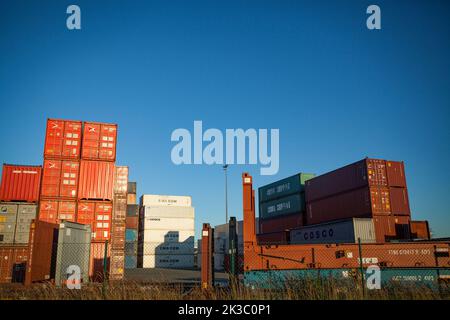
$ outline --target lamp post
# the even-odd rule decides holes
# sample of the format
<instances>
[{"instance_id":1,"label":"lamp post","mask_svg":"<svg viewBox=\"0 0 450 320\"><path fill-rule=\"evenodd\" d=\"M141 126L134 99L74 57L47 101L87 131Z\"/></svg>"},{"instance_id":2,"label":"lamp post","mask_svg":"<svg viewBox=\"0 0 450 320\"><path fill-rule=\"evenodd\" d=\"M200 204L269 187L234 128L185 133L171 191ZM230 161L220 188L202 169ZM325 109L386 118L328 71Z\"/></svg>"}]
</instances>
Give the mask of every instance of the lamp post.
<instances>
[{"instance_id":1,"label":"lamp post","mask_svg":"<svg viewBox=\"0 0 450 320\"><path fill-rule=\"evenodd\" d=\"M228 223L228 200L227 183L227 174L228 164L225 164L223 167L223 168L225 175L225 204L226 222L224 223Z\"/></svg>"}]
</instances>

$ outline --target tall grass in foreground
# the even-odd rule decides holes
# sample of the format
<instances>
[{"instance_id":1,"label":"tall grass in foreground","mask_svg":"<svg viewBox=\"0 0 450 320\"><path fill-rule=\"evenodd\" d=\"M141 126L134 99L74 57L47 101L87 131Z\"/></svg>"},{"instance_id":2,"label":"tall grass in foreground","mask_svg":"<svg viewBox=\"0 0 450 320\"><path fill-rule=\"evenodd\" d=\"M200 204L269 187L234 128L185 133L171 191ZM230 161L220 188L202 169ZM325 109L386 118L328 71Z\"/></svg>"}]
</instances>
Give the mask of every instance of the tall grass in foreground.
<instances>
[{"instance_id":1,"label":"tall grass in foreground","mask_svg":"<svg viewBox=\"0 0 450 320\"><path fill-rule=\"evenodd\" d=\"M91 283L86 285L80 290L70 290L66 288L58 288L51 284L37 284L27 287L17 284L0 285L0 300L27 300L31 299L44 300L101 300L105 299L116 300L241 300L330 300L386 299L390 300L409 299L423 300L436 299L450 299L449 288L440 291L423 286L393 284L379 290L367 290L364 298L361 289L354 281L343 282L331 279L304 279L295 281L287 281L276 289L269 289L253 288L244 286L237 281L231 281L230 287L204 290L197 286L188 286L159 283L148 284L128 281L111 282L105 288L100 284Z\"/></svg>"}]
</instances>

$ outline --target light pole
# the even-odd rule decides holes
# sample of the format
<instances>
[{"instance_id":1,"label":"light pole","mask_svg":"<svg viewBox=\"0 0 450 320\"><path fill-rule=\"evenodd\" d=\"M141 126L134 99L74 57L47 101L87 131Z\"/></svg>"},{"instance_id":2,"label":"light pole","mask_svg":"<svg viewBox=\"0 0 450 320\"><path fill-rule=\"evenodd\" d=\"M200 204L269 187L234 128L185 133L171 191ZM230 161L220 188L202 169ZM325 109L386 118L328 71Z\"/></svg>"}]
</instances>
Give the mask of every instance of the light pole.
<instances>
[{"instance_id":1,"label":"light pole","mask_svg":"<svg viewBox=\"0 0 450 320\"><path fill-rule=\"evenodd\" d=\"M228 164L225 164L223 167L223 168L225 175L225 207L226 219L226 223L228 223L228 201L227 184L227 174Z\"/></svg>"}]
</instances>

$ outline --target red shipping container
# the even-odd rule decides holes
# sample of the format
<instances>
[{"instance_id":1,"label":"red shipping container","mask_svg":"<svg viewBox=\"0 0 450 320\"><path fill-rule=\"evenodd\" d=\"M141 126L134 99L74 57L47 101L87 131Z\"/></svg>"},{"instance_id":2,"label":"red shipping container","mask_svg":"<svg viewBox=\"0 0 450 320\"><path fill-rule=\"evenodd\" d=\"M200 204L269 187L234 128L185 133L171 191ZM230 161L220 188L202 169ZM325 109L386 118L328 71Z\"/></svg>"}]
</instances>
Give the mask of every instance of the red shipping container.
<instances>
[{"instance_id":1,"label":"red shipping container","mask_svg":"<svg viewBox=\"0 0 450 320\"><path fill-rule=\"evenodd\" d=\"M66 198L76 198L77 194L80 162L76 161L46 160L45 159L42 182L41 196L49 198L51 197Z\"/></svg>"},{"instance_id":2,"label":"red shipping container","mask_svg":"<svg viewBox=\"0 0 450 320\"><path fill-rule=\"evenodd\" d=\"M104 267L106 261L106 269L107 273L109 272L110 262L110 246L108 246L105 253L105 242L97 242L95 243L91 243L90 266L89 273L91 281L98 282L103 281L104 273Z\"/></svg>"},{"instance_id":3,"label":"red shipping container","mask_svg":"<svg viewBox=\"0 0 450 320\"><path fill-rule=\"evenodd\" d=\"M85 122L84 124L82 154L82 159L93 160L115 161L116 155L117 129L117 125L113 124L109 124L89 122Z\"/></svg>"},{"instance_id":4,"label":"red shipping container","mask_svg":"<svg viewBox=\"0 0 450 320\"><path fill-rule=\"evenodd\" d=\"M113 162L81 160L79 183L78 196L78 200L113 200L114 174L115 166Z\"/></svg>"},{"instance_id":5,"label":"red shipping container","mask_svg":"<svg viewBox=\"0 0 450 320\"><path fill-rule=\"evenodd\" d=\"M127 216L126 219L126 228L129 229L138 229L139 227L139 218L138 216L130 217L132 216Z\"/></svg>"},{"instance_id":6,"label":"red shipping container","mask_svg":"<svg viewBox=\"0 0 450 320\"><path fill-rule=\"evenodd\" d=\"M390 240L409 239L409 228L410 218L407 216L374 216L373 219L375 230L377 243L382 243L390 241Z\"/></svg>"},{"instance_id":7,"label":"red shipping container","mask_svg":"<svg viewBox=\"0 0 450 320\"><path fill-rule=\"evenodd\" d=\"M376 159L369 159L368 158L316 177L306 181L305 186L305 190L306 202L309 202L321 199L334 195L367 186L375 186L386 187L391 186L406 187L406 183L403 163Z\"/></svg>"},{"instance_id":8,"label":"red shipping container","mask_svg":"<svg viewBox=\"0 0 450 320\"><path fill-rule=\"evenodd\" d=\"M365 187L331 196L320 200L309 202L306 207L307 211L307 225L316 224L336 220L358 217L372 217L375 215L390 215L392 214L410 216L409 205L407 201L407 189L403 188L392 188L372 186L371 188ZM392 189L395 192L391 193Z\"/></svg>"},{"instance_id":9,"label":"red shipping container","mask_svg":"<svg viewBox=\"0 0 450 320\"><path fill-rule=\"evenodd\" d=\"M300 213L276 218L268 219L260 219L259 222L260 226L259 227L259 233L270 233L283 231L297 228L303 226L303 222L304 214Z\"/></svg>"},{"instance_id":10,"label":"red shipping container","mask_svg":"<svg viewBox=\"0 0 450 320\"><path fill-rule=\"evenodd\" d=\"M68 200L43 199L42 199L40 202L39 211L39 220L51 223L59 223L64 220L75 222L76 218L76 202Z\"/></svg>"},{"instance_id":11,"label":"red shipping container","mask_svg":"<svg viewBox=\"0 0 450 320\"><path fill-rule=\"evenodd\" d=\"M42 167L40 166L26 166L3 164L2 177L0 191L0 201L10 202L15 201L38 202L39 198L39 191L41 179Z\"/></svg>"},{"instance_id":12,"label":"red shipping container","mask_svg":"<svg viewBox=\"0 0 450 320\"><path fill-rule=\"evenodd\" d=\"M288 244L290 235L288 231L280 231L282 232L265 233L257 234L257 240L258 244L270 244L277 245Z\"/></svg>"},{"instance_id":13,"label":"red shipping container","mask_svg":"<svg viewBox=\"0 0 450 320\"><path fill-rule=\"evenodd\" d=\"M44 158L48 159L52 158L61 159L80 159L82 125L81 121L58 120L52 119L47 119L47 126L44 150Z\"/></svg>"},{"instance_id":14,"label":"red shipping container","mask_svg":"<svg viewBox=\"0 0 450 320\"><path fill-rule=\"evenodd\" d=\"M56 260L57 237L58 233L59 225L42 221L33 221L30 230L29 255L27 266L26 279L25 283L28 284L39 281L48 281L54 278L54 272L52 269L52 265Z\"/></svg>"},{"instance_id":15,"label":"red shipping container","mask_svg":"<svg viewBox=\"0 0 450 320\"><path fill-rule=\"evenodd\" d=\"M77 222L83 224L90 224L92 228L92 241L101 241L103 242L110 239L111 235L111 224L112 220L113 206L111 202L80 201L78 205Z\"/></svg>"},{"instance_id":16,"label":"red shipping container","mask_svg":"<svg viewBox=\"0 0 450 320\"><path fill-rule=\"evenodd\" d=\"M428 221L410 221L411 238L413 239L417 239L428 240L431 238L429 228Z\"/></svg>"},{"instance_id":17,"label":"red shipping container","mask_svg":"<svg viewBox=\"0 0 450 320\"><path fill-rule=\"evenodd\" d=\"M27 270L23 269L23 275L14 275L13 273L15 265L20 264L24 264L28 261L28 257L29 251L27 246L0 246L0 283L12 283L14 278L23 278L24 281L26 271Z\"/></svg>"}]
</instances>

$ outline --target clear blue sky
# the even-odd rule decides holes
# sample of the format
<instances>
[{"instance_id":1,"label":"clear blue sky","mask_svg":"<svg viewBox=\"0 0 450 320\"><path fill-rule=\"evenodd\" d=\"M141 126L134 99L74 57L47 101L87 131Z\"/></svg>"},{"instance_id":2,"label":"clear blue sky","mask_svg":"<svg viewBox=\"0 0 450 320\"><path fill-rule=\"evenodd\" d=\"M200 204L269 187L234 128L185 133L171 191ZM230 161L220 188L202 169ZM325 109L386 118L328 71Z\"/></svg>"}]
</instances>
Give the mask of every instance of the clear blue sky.
<instances>
[{"instance_id":1,"label":"clear blue sky","mask_svg":"<svg viewBox=\"0 0 450 320\"><path fill-rule=\"evenodd\" d=\"M8 163L42 164L45 122L48 117L119 123L118 164L130 165L131 179L138 182L138 193L192 195L195 208L197 236L202 222L224 223L224 177L220 166L174 166L170 160L171 132L178 127L192 129L194 120L202 120L205 128L280 128L280 170L277 176L259 176L259 166L232 166L229 170L230 214L242 218L241 173L246 170L254 175L255 187L301 171L322 173L369 156L405 161L413 219L428 219L436 236L449 236L450 156L450 1L195 1L31 1L3 0L0 5L0 161ZM366 7L375 2L382 9L382 31L369 31L366 27ZM69 31L66 27L66 9L69 4L78 4L82 11L82 31Z\"/></svg>"}]
</instances>

